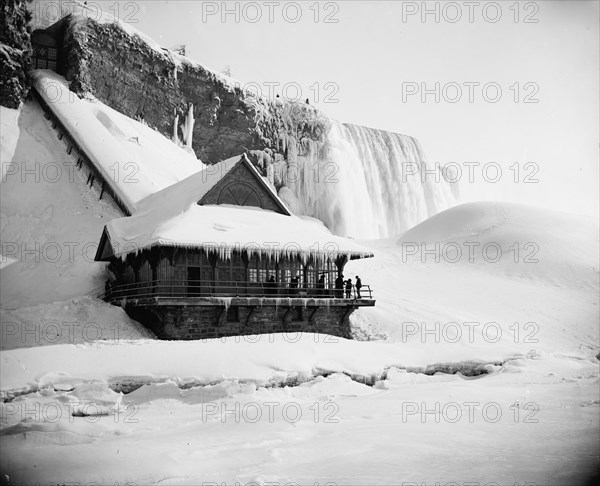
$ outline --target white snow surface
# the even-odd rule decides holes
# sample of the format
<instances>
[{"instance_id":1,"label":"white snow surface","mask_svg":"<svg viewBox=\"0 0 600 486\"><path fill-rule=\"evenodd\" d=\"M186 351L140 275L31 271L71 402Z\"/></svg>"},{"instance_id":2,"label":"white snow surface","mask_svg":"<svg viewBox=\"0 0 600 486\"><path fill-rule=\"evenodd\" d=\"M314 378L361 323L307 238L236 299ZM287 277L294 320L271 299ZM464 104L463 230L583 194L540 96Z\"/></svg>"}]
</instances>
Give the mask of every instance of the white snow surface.
<instances>
[{"instance_id":1,"label":"white snow surface","mask_svg":"<svg viewBox=\"0 0 600 486\"><path fill-rule=\"evenodd\" d=\"M154 338L153 333L132 319L119 307L113 306L93 297L79 297L68 300L24 307L17 309L0 309L0 319L2 323L2 338L0 342L0 350L42 346L51 346L64 343L79 344L101 341L122 341Z\"/></svg>"},{"instance_id":2,"label":"white snow surface","mask_svg":"<svg viewBox=\"0 0 600 486\"><path fill-rule=\"evenodd\" d=\"M204 169L204 164L189 152L144 124L133 120L105 105L91 95L82 100L68 89L68 83L60 76L48 70L36 70L33 74L35 86L51 109L59 118L78 144L90 157L93 163L107 181L111 182L114 190L132 213L138 202L147 196Z\"/></svg>"},{"instance_id":3,"label":"white snow surface","mask_svg":"<svg viewBox=\"0 0 600 486\"><path fill-rule=\"evenodd\" d=\"M356 310L350 321L360 342L314 334L281 334L198 341L156 341L119 309L85 296L103 283L103 264L95 263L78 251L75 258L35 261L11 250L0 274L2 289L0 380L0 467L5 484L65 483L194 485L199 484L335 483L339 485L480 483L558 485L583 484L599 467L599 319L598 221L506 203L476 203L452 208L413 228L399 239L360 242L375 258L351 261L344 272L372 286L377 306ZM35 103L26 103L4 126L12 127L1 154L13 154L2 187L2 241L25 244L98 242L103 225L118 212L85 186L85 181L64 177L54 183L13 173L22 162L48 167L52 161L70 161ZM423 374L436 363L439 369L486 369L489 374L470 378L460 374ZM499 246L503 256L493 264L481 249L491 242ZM464 256L454 262L450 248L462 247ZM235 208L235 214L262 215L266 212ZM474 245L475 255L470 260L466 245ZM229 222L218 219L224 230Z\"/></svg>"},{"instance_id":4,"label":"white snow surface","mask_svg":"<svg viewBox=\"0 0 600 486\"><path fill-rule=\"evenodd\" d=\"M372 284L377 302L373 309L359 309L351 317L365 336L383 336L410 344L410 349L430 355L440 349L452 350L459 355L473 353L476 349L486 353L517 351L525 353L530 349L559 350L594 356L600 347L598 339L599 247L598 220L516 204L486 202L464 204L442 212L405 233L402 238L361 243L373 249L375 258L370 261L352 261L346 266L345 274L361 276L363 282ZM442 346L435 342L436 336L443 341L443 334L454 341ZM461 250L460 259L456 260L456 247Z\"/></svg>"},{"instance_id":5,"label":"white snow surface","mask_svg":"<svg viewBox=\"0 0 600 486\"><path fill-rule=\"evenodd\" d=\"M12 309L45 303L60 302L91 293L103 286L106 278L105 265L92 261L105 223L119 215L118 209L106 199L99 200L99 191L89 189L85 183L85 177L75 166L76 160L66 153L65 147L44 118L42 108L36 102L26 102L16 114L10 113L17 121L9 134L3 130L2 134L9 139L12 155L1 161L5 174L1 183L1 211L2 267L0 274L0 301L3 309ZM4 124L6 110L2 107L1 116Z\"/></svg>"},{"instance_id":6,"label":"white snow surface","mask_svg":"<svg viewBox=\"0 0 600 486\"><path fill-rule=\"evenodd\" d=\"M18 121L20 110L16 109L11 109L0 105L0 160L6 163L1 163L1 174L4 179L5 172L8 167L8 162L13 159L19 132Z\"/></svg>"}]
</instances>

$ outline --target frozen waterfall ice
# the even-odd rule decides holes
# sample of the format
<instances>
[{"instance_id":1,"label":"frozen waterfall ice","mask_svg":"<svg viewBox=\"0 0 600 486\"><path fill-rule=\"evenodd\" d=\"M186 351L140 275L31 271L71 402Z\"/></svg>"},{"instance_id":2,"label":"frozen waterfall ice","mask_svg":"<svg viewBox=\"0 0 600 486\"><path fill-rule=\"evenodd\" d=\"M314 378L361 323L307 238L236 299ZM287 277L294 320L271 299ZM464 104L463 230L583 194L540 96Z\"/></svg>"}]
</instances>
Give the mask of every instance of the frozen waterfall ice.
<instances>
[{"instance_id":1,"label":"frozen waterfall ice","mask_svg":"<svg viewBox=\"0 0 600 486\"><path fill-rule=\"evenodd\" d=\"M440 211L452 206L456 199L456 189L433 168L428 166L420 144L415 138L405 135L332 121L325 143L321 150L311 147L301 147L302 154L289 161L286 184L296 196L301 213L321 219L335 234L359 238L383 238L397 235Z\"/></svg>"}]
</instances>

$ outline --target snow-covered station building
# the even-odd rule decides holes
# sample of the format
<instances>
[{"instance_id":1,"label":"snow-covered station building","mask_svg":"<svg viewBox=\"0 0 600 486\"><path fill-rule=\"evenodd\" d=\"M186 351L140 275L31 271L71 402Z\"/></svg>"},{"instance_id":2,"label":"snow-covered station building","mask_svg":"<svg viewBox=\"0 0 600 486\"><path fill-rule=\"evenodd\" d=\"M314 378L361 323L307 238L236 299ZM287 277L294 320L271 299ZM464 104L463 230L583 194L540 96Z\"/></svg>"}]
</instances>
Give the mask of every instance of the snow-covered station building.
<instances>
[{"instance_id":1,"label":"snow-covered station building","mask_svg":"<svg viewBox=\"0 0 600 486\"><path fill-rule=\"evenodd\" d=\"M96 256L97 261L110 262L109 269L114 278L104 295L106 301L123 306L131 316L150 327L159 337L167 339L192 339L293 331L316 332L351 338L349 316L359 306L371 306L375 304L370 287L336 289L335 282L349 260L372 257L371 253L352 240L334 235L318 220L294 215L244 154L211 166L142 200L133 216L115 219L105 226Z\"/></svg>"}]
</instances>

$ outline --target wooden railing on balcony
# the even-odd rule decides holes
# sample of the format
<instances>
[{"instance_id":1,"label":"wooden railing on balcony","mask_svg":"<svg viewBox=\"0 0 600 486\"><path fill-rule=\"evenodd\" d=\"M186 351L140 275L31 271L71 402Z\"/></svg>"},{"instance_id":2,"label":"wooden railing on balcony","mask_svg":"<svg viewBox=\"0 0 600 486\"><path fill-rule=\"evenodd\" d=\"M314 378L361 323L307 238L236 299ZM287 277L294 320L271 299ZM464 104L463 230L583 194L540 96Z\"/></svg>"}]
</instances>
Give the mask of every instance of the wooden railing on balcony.
<instances>
[{"instance_id":1,"label":"wooden railing on balcony","mask_svg":"<svg viewBox=\"0 0 600 486\"><path fill-rule=\"evenodd\" d=\"M372 300L374 295L369 285L363 285L359 293L354 285L349 289L321 288L313 285L309 286L301 285L295 287L289 284L264 282L190 281L186 282L176 281L148 281L135 283L114 285L110 285L97 297L109 302L117 302L123 299L179 298L210 297L262 297L273 298L288 297L292 298Z\"/></svg>"}]
</instances>

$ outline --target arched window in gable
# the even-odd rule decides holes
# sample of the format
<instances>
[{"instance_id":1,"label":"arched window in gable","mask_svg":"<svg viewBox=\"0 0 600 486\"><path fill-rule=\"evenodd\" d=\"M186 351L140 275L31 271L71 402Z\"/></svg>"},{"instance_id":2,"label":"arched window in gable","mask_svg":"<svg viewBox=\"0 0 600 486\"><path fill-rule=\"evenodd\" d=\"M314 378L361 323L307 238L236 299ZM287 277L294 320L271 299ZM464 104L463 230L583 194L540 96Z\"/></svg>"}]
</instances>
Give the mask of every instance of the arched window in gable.
<instances>
[{"instance_id":1,"label":"arched window in gable","mask_svg":"<svg viewBox=\"0 0 600 486\"><path fill-rule=\"evenodd\" d=\"M217 203L220 204L226 204L244 206L252 206L262 208L261 198L257 190L249 184L240 181L236 181L229 184L222 189L219 195Z\"/></svg>"}]
</instances>

